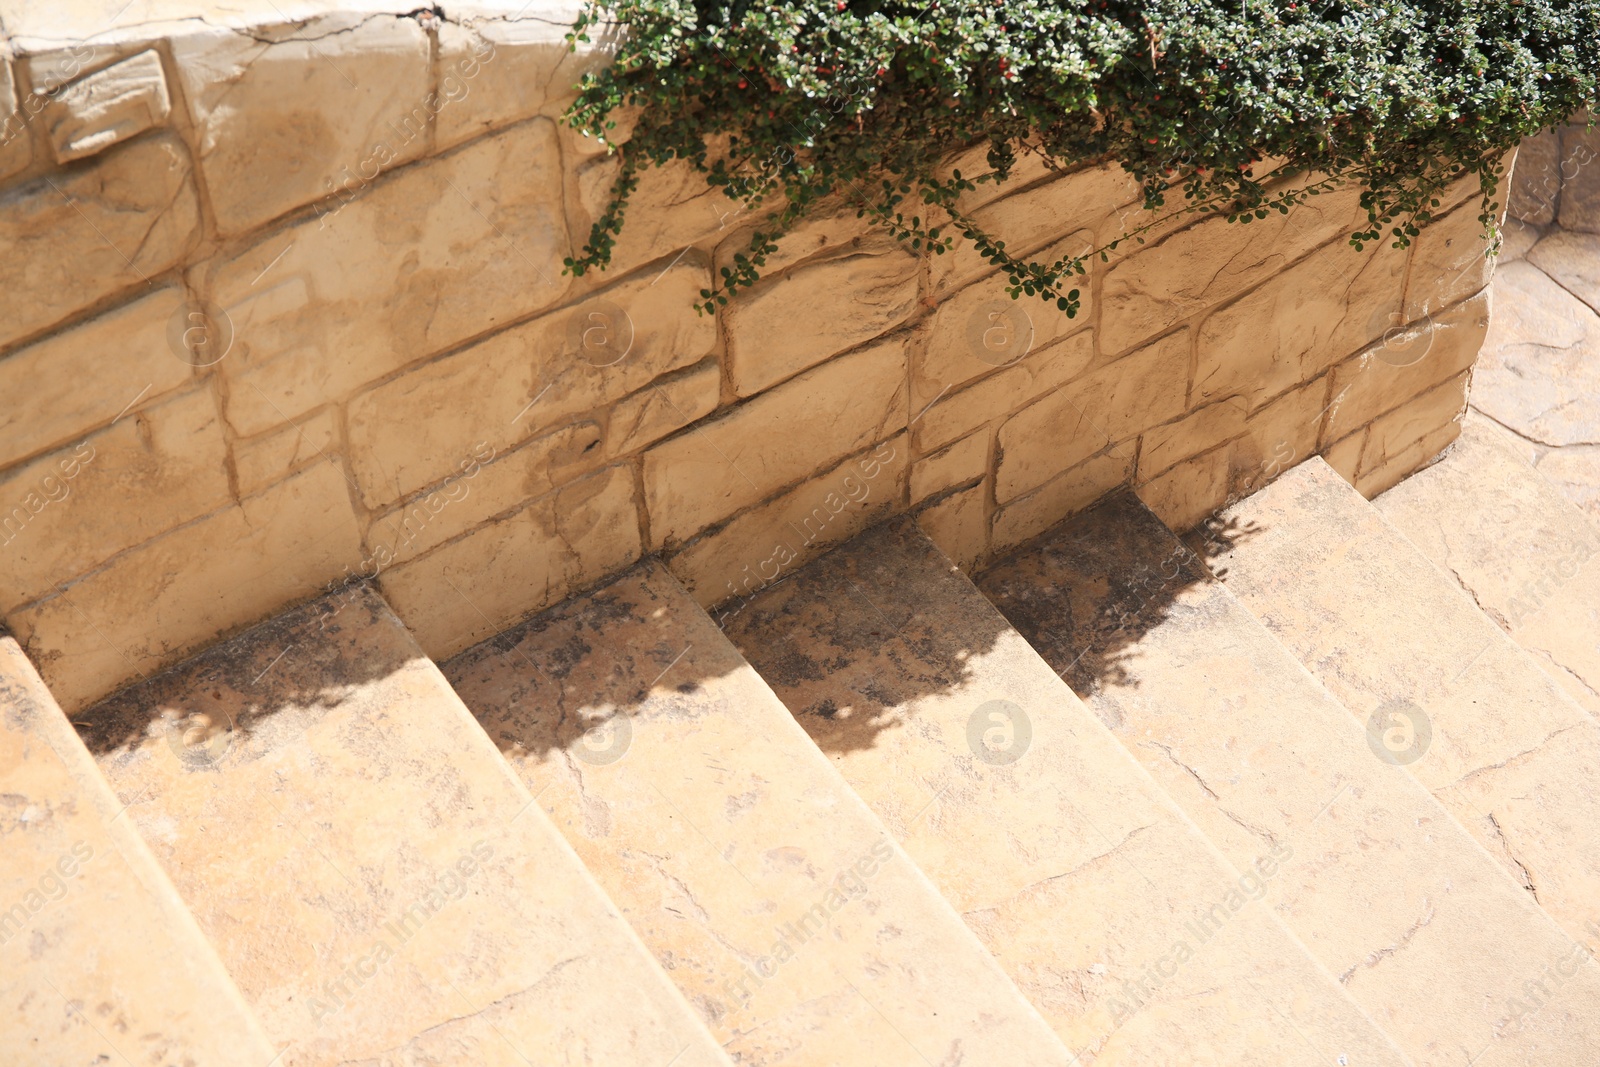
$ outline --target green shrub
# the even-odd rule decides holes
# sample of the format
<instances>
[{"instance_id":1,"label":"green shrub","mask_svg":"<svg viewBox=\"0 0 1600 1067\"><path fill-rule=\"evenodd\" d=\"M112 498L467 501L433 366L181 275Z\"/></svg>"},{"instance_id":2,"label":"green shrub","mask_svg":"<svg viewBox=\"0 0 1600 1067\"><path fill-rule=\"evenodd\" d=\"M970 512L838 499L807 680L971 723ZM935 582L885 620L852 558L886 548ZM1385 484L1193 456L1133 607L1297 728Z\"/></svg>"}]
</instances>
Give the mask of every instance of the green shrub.
<instances>
[{"instance_id":1,"label":"green shrub","mask_svg":"<svg viewBox=\"0 0 1600 1067\"><path fill-rule=\"evenodd\" d=\"M754 281L779 238L827 198L840 198L917 250L946 251L958 231L1008 274L1011 296L1040 295L1074 314L1079 295L1069 287L1088 257L1037 263L1013 256L955 206L963 191L1008 178L1022 152L1060 171L1091 160L1116 160L1140 181L1152 212L1181 194L1169 211L1217 213L1244 224L1349 182L1360 182L1369 224L1350 238L1354 247L1385 238L1402 247L1429 221L1443 187L1471 173L1479 176L1486 231L1493 232L1502 156L1524 136L1560 121L1593 100L1600 71L1600 4L1595 0L1347 0L1335 3L1282 0L930 0L734 0L593 0L570 36L575 46L603 27L617 44L612 64L585 78L567 120L580 129L604 137L624 107L637 109L611 199L570 272L605 266L642 168L685 159L731 199L761 213L762 224L701 305L708 311ZM987 172L945 173L953 149L987 143ZM1117 239L1139 239L1147 224Z\"/></svg>"}]
</instances>

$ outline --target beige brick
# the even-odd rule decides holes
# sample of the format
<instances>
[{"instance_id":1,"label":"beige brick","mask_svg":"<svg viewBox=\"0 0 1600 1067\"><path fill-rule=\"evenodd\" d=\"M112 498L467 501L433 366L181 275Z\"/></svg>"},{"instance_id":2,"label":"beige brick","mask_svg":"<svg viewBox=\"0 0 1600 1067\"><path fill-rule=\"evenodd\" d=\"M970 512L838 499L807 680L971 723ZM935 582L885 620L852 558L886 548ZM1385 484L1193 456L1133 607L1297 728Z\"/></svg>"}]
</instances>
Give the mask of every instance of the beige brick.
<instances>
[{"instance_id":1,"label":"beige brick","mask_svg":"<svg viewBox=\"0 0 1600 1067\"><path fill-rule=\"evenodd\" d=\"M972 220L982 232L1004 243L1007 253L1027 257L1046 245L1078 230L1081 247L1056 250L1053 255L1084 254L1095 247L1092 226L1108 212L1141 198L1137 182L1118 166L1094 166L1005 196L972 213ZM994 268L979 255L969 240L952 227L950 234L956 239L950 252L930 259L935 288L946 291L966 285Z\"/></svg>"},{"instance_id":2,"label":"beige brick","mask_svg":"<svg viewBox=\"0 0 1600 1067\"><path fill-rule=\"evenodd\" d=\"M1004 183L989 181L976 184L975 189L962 194L956 203L961 210L974 211L995 200L1050 177L1055 174L1038 154L1017 150L1010 176ZM965 178L972 181L993 171L987 160L989 146L986 141L953 154L938 172L946 180L958 171Z\"/></svg>"},{"instance_id":3,"label":"beige brick","mask_svg":"<svg viewBox=\"0 0 1600 1067\"><path fill-rule=\"evenodd\" d=\"M745 216L740 205L707 184L705 177L680 161L659 168L647 167L639 176L639 186L628 203L626 224L616 239L608 268L594 276L596 284L605 284L650 261L672 256L685 247L699 243L730 227ZM592 222L606 207L620 163L616 156L603 156L579 165L576 176L579 227L573 231L580 249L587 240Z\"/></svg>"},{"instance_id":4,"label":"beige brick","mask_svg":"<svg viewBox=\"0 0 1600 1067\"><path fill-rule=\"evenodd\" d=\"M191 368L170 349L167 333L169 321L183 303L181 290L165 286L144 297L0 358L0 396L19 398L19 403L0 406L0 468L39 450L63 444L111 421L136 401L143 406L191 379Z\"/></svg>"},{"instance_id":5,"label":"beige brick","mask_svg":"<svg viewBox=\"0 0 1600 1067\"><path fill-rule=\"evenodd\" d=\"M1137 494L1147 507L1175 532L1183 533L1194 527L1229 502L1232 477L1229 449L1222 447L1184 461L1137 488Z\"/></svg>"},{"instance_id":6,"label":"beige brick","mask_svg":"<svg viewBox=\"0 0 1600 1067\"><path fill-rule=\"evenodd\" d=\"M553 124L540 119L374 184L362 197L267 237L236 255L195 269L197 284L232 318L235 345L219 366L231 383L227 418L239 434L252 435L295 418L414 361L555 302L569 284L559 273L569 245L560 200L560 167Z\"/></svg>"},{"instance_id":7,"label":"beige brick","mask_svg":"<svg viewBox=\"0 0 1600 1067\"><path fill-rule=\"evenodd\" d=\"M1206 451L1243 433L1249 412L1246 397L1234 396L1199 407L1175 421L1150 428L1142 434L1139 459L1139 479L1145 481L1183 460Z\"/></svg>"},{"instance_id":8,"label":"beige brick","mask_svg":"<svg viewBox=\"0 0 1600 1067\"><path fill-rule=\"evenodd\" d=\"M601 470L542 497L514 514L479 527L459 539L414 560L384 572L378 579L382 592L431 658L443 659L627 565L642 554L631 470L620 465Z\"/></svg>"},{"instance_id":9,"label":"beige brick","mask_svg":"<svg viewBox=\"0 0 1600 1067\"><path fill-rule=\"evenodd\" d=\"M918 525L951 561L969 573L987 555L988 529L986 506L987 486L979 484L948 496L919 512L917 518Z\"/></svg>"},{"instance_id":10,"label":"beige brick","mask_svg":"<svg viewBox=\"0 0 1600 1067\"><path fill-rule=\"evenodd\" d=\"M322 463L274 487L139 546L55 596L8 615L6 620L65 709L77 710L125 682L168 665L228 631L261 620L293 602L309 597L359 561L359 537L341 473L333 463Z\"/></svg>"},{"instance_id":11,"label":"beige brick","mask_svg":"<svg viewBox=\"0 0 1600 1067\"><path fill-rule=\"evenodd\" d=\"M602 464L601 431L597 422L583 421L562 428L521 445L506 454L496 456L491 447L481 442L458 459L454 471L443 481L374 520L368 539L370 545L387 549L393 563L403 563L499 515L511 512Z\"/></svg>"},{"instance_id":12,"label":"beige brick","mask_svg":"<svg viewBox=\"0 0 1600 1067\"><path fill-rule=\"evenodd\" d=\"M745 598L814 557L904 507L909 451L904 434L847 459L834 468L766 502L691 543L668 560L667 565L704 608L722 604L724 611L736 610Z\"/></svg>"},{"instance_id":13,"label":"beige brick","mask_svg":"<svg viewBox=\"0 0 1600 1067\"><path fill-rule=\"evenodd\" d=\"M199 215L187 149L171 134L139 140L113 149L81 169L32 182L8 193L4 211L0 211L0 290L6 293L6 313L0 323L0 346L55 324L77 311L174 265L199 235Z\"/></svg>"},{"instance_id":14,"label":"beige brick","mask_svg":"<svg viewBox=\"0 0 1600 1067\"><path fill-rule=\"evenodd\" d=\"M1414 241L1407 273L1402 321L1407 324L1415 323L1454 305L1483 290L1490 280L1495 262L1486 255L1489 246L1483 235L1483 224L1478 220L1480 201L1472 200L1425 227Z\"/></svg>"},{"instance_id":15,"label":"beige brick","mask_svg":"<svg viewBox=\"0 0 1600 1067\"><path fill-rule=\"evenodd\" d=\"M476 18L467 15L465 26L449 20L438 25L439 68L436 119L436 143L441 149L537 114L558 115L570 99L581 76L601 62L604 53L590 46L571 51L564 37L569 25L540 18L516 19Z\"/></svg>"},{"instance_id":16,"label":"beige brick","mask_svg":"<svg viewBox=\"0 0 1600 1067\"><path fill-rule=\"evenodd\" d=\"M1222 218L1207 219L1151 245L1140 247L1108 272L1102 287L1101 344L1105 352L1118 353L1208 308L1216 306L1284 271L1291 263L1331 239L1348 234L1357 221L1357 191L1347 190L1313 198L1284 215L1275 212L1247 224L1231 223Z\"/></svg>"},{"instance_id":17,"label":"beige brick","mask_svg":"<svg viewBox=\"0 0 1600 1067\"><path fill-rule=\"evenodd\" d=\"M985 433L973 433L960 441L932 454L919 458L913 463L910 474L910 504L914 506L934 495L987 474L989 467L989 435Z\"/></svg>"},{"instance_id":18,"label":"beige brick","mask_svg":"<svg viewBox=\"0 0 1600 1067\"><path fill-rule=\"evenodd\" d=\"M339 14L315 18L265 38L223 30L184 33L173 38L173 56L199 136L200 161L220 231L232 236L342 189L359 194L379 172L426 154L429 136L429 39L416 20L376 15Z\"/></svg>"},{"instance_id":19,"label":"beige brick","mask_svg":"<svg viewBox=\"0 0 1600 1067\"><path fill-rule=\"evenodd\" d=\"M1427 433L1421 439L1401 448L1375 468L1364 472L1356 483L1357 490L1369 500L1383 493L1422 468L1428 465L1460 436L1462 425L1460 421L1452 421Z\"/></svg>"},{"instance_id":20,"label":"beige brick","mask_svg":"<svg viewBox=\"0 0 1600 1067\"><path fill-rule=\"evenodd\" d=\"M45 111L46 128L57 161L63 163L91 156L166 121L171 106L159 54L151 49L88 75L56 91Z\"/></svg>"},{"instance_id":21,"label":"beige brick","mask_svg":"<svg viewBox=\"0 0 1600 1067\"><path fill-rule=\"evenodd\" d=\"M1327 436L1337 439L1473 365L1487 332L1490 315L1490 296L1487 289L1462 304L1436 314L1408 330L1391 332L1383 341L1334 367Z\"/></svg>"},{"instance_id":22,"label":"beige brick","mask_svg":"<svg viewBox=\"0 0 1600 1067\"><path fill-rule=\"evenodd\" d=\"M1062 473L1032 492L999 508L994 518L992 537L993 552L997 554L1037 536L1071 515L1083 510L1113 490L1129 483L1134 476L1134 456L1131 448L1107 450Z\"/></svg>"},{"instance_id":23,"label":"beige brick","mask_svg":"<svg viewBox=\"0 0 1600 1067\"><path fill-rule=\"evenodd\" d=\"M730 379L738 396L750 396L835 355L871 340L905 321L916 310L919 291L918 262L891 237L880 234L837 257L806 264L765 279L757 287L736 297L723 312Z\"/></svg>"},{"instance_id":24,"label":"beige brick","mask_svg":"<svg viewBox=\"0 0 1600 1067\"><path fill-rule=\"evenodd\" d=\"M1044 350L1030 352L1027 356L960 389L945 392L937 401L914 408L912 427L917 447L922 453L931 452L989 422L1005 417L1039 396L1064 384L1091 368L1094 362L1093 338L1090 333L1080 331L1059 344Z\"/></svg>"},{"instance_id":25,"label":"beige brick","mask_svg":"<svg viewBox=\"0 0 1600 1067\"><path fill-rule=\"evenodd\" d=\"M320 460L330 458L341 451L335 414L329 407L313 413L296 424L235 443L233 449L239 494L251 495Z\"/></svg>"},{"instance_id":26,"label":"beige brick","mask_svg":"<svg viewBox=\"0 0 1600 1067\"><path fill-rule=\"evenodd\" d=\"M1321 453L1323 460L1351 485L1355 484L1359 472L1361 455L1367 435L1367 427L1362 428L1344 438L1324 447Z\"/></svg>"},{"instance_id":27,"label":"beige brick","mask_svg":"<svg viewBox=\"0 0 1600 1067\"><path fill-rule=\"evenodd\" d=\"M1003 504L1028 492L1112 444L1132 455L1134 437L1145 425L1173 418L1183 410L1188 367L1189 334L1185 331L1148 346L1051 393L1009 419L999 430L996 472L996 500Z\"/></svg>"},{"instance_id":28,"label":"beige brick","mask_svg":"<svg viewBox=\"0 0 1600 1067\"><path fill-rule=\"evenodd\" d=\"M870 248L892 248L867 220L858 217L855 210L846 207L837 211L822 213L802 221L792 230L777 241L778 248L769 254L761 269L763 276L774 276L797 265L859 253L864 245ZM728 215L726 236L721 236L714 255L715 276L720 279L722 268L732 268L738 254L748 255L752 234L770 221L769 216L737 211Z\"/></svg>"},{"instance_id":29,"label":"beige brick","mask_svg":"<svg viewBox=\"0 0 1600 1067\"><path fill-rule=\"evenodd\" d=\"M421 367L354 398L348 410L352 468L368 507L379 508L446 477L479 442L504 451L565 419L607 405L646 386L661 375L702 361L715 343L715 321L695 314L688 300L706 282L706 267L685 260L655 281L644 275ZM630 322L631 345L622 361L599 367L582 358L581 335L591 315Z\"/></svg>"},{"instance_id":30,"label":"beige brick","mask_svg":"<svg viewBox=\"0 0 1600 1067\"><path fill-rule=\"evenodd\" d=\"M824 364L652 449L644 456L644 488L653 546L681 544L699 531L770 495L774 490L800 480L873 442L904 428L908 417L905 396L905 344L899 340L879 344Z\"/></svg>"},{"instance_id":31,"label":"beige brick","mask_svg":"<svg viewBox=\"0 0 1600 1067\"><path fill-rule=\"evenodd\" d=\"M711 413L720 401L721 375L719 366L712 360L698 366L663 379L617 402L610 411L606 439L606 454L612 458L636 451Z\"/></svg>"},{"instance_id":32,"label":"beige brick","mask_svg":"<svg viewBox=\"0 0 1600 1067\"><path fill-rule=\"evenodd\" d=\"M1079 281L1083 306L1076 318L1070 318L1052 304L1037 297L1022 296L1014 301L1007 292L1004 277L995 275L942 299L924 331L926 340L922 354L914 360L912 404L919 410L945 392L1052 346L1059 339L1087 327L1093 318L1087 277ZM1057 256L1059 249L1084 247L1091 238L1086 231L1078 231L1052 247L1042 255Z\"/></svg>"},{"instance_id":33,"label":"beige brick","mask_svg":"<svg viewBox=\"0 0 1600 1067\"><path fill-rule=\"evenodd\" d=\"M1253 396L1276 394L1319 375L1323 370L1383 335L1399 314L1405 253L1385 247L1358 253L1346 244L1334 243L1319 250L1302 263L1270 279L1249 295L1206 319L1200 331L1193 395L1197 404L1235 394Z\"/></svg>"},{"instance_id":34,"label":"beige brick","mask_svg":"<svg viewBox=\"0 0 1600 1067\"><path fill-rule=\"evenodd\" d=\"M32 516L0 553L0 609L7 610L40 597L125 550L231 501L225 465L225 448L211 391L200 388L133 414L73 445L40 457L0 477L0 504L8 521L20 506Z\"/></svg>"},{"instance_id":35,"label":"beige brick","mask_svg":"<svg viewBox=\"0 0 1600 1067\"><path fill-rule=\"evenodd\" d=\"M1362 455L1358 490L1364 482L1370 485L1369 475L1382 470L1392 473L1398 469L1394 461L1403 455L1412 459L1414 468L1439 449L1422 456L1413 446L1436 437L1440 431L1459 420L1466 407L1466 390L1471 374L1463 373L1429 391L1414 397L1401 406L1370 423ZM1453 440L1456 432L1451 432L1448 439ZM1398 481L1403 473L1393 477Z\"/></svg>"},{"instance_id":36,"label":"beige brick","mask_svg":"<svg viewBox=\"0 0 1600 1067\"><path fill-rule=\"evenodd\" d=\"M29 166L32 161L32 140L30 132L35 106L32 102L25 107L16 95L15 65L9 50L0 42L0 179L7 178Z\"/></svg>"},{"instance_id":37,"label":"beige brick","mask_svg":"<svg viewBox=\"0 0 1600 1067\"><path fill-rule=\"evenodd\" d=\"M1328 404L1329 379L1325 375L1288 392L1268 403L1246 419L1244 435L1229 446L1235 474L1232 488L1241 495L1254 491L1286 470L1315 454Z\"/></svg>"},{"instance_id":38,"label":"beige brick","mask_svg":"<svg viewBox=\"0 0 1600 1067\"><path fill-rule=\"evenodd\" d=\"M1561 171L1563 179L1560 196L1559 223L1565 229L1588 233L1600 233L1600 130L1584 124L1572 124L1561 129L1562 160Z\"/></svg>"}]
</instances>

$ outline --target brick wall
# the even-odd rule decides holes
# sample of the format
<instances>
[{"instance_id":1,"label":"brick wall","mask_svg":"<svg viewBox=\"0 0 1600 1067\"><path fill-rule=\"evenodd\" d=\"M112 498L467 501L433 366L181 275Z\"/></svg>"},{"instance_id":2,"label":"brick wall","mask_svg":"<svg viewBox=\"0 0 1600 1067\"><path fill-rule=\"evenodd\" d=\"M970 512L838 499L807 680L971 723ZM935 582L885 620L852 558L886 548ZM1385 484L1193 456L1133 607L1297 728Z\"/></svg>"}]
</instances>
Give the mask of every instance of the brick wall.
<instances>
[{"instance_id":1,"label":"brick wall","mask_svg":"<svg viewBox=\"0 0 1600 1067\"><path fill-rule=\"evenodd\" d=\"M1454 210L1409 250L1349 248L1357 194L1333 194L1248 227L1180 218L1093 267L1074 320L1036 301L1015 302L971 249L922 260L840 211L787 239L767 278L715 317L697 315L691 301L746 239L752 221L682 170L647 174L609 272L574 280L559 271L602 205L616 162L556 122L589 55L570 56L560 41L572 10L460 15L239 13L240 27L150 21L147 6L40 6L1 0L0 108L10 107L0 158L0 611L66 706L76 706L297 601L371 577L431 654L443 657L651 552L719 612L874 521L910 509L953 558L968 566L1034 535L1113 488L1130 483L1174 526L1183 527L1317 451L1369 494L1392 484L1449 442L1489 311L1476 202L1457 189ZM1103 166L1060 176L1036 169L968 204L1015 251L1078 252L1145 221L1127 176Z\"/></svg>"}]
</instances>

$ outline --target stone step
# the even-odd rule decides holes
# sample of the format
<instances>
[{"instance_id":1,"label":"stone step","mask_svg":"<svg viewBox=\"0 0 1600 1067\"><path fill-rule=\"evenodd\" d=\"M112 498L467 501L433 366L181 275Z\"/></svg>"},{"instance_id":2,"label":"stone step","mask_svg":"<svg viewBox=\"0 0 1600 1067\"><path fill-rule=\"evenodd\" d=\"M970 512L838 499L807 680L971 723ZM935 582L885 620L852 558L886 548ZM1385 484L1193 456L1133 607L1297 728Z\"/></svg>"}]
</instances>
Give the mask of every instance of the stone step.
<instances>
[{"instance_id":1,"label":"stone step","mask_svg":"<svg viewBox=\"0 0 1600 1067\"><path fill-rule=\"evenodd\" d=\"M1320 459L1313 458L1223 514L1191 539L1216 574L1353 714L1366 723L1376 749L1416 776L1575 940L1600 947L1600 727L1451 580Z\"/></svg>"},{"instance_id":2,"label":"stone step","mask_svg":"<svg viewBox=\"0 0 1600 1067\"><path fill-rule=\"evenodd\" d=\"M571 600L468 651L444 665L447 676L562 831L737 1063L749 1065L1066 1065L1072 1058L978 942L683 587L661 565L648 561L592 595Z\"/></svg>"},{"instance_id":3,"label":"stone step","mask_svg":"<svg viewBox=\"0 0 1600 1067\"><path fill-rule=\"evenodd\" d=\"M364 587L353 587L281 616L82 713L80 727L110 781L272 1038L284 1051L283 1065L459 1063L517 1067L530 1063L722 1065L728 1062L446 683L380 598Z\"/></svg>"},{"instance_id":4,"label":"stone step","mask_svg":"<svg viewBox=\"0 0 1600 1067\"><path fill-rule=\"evenodd\" d=\"M872 530L764 591L730 619L729 635L795 713L795 717L950 900L1082 1062L1101 1064L1400 1064L1408 1060L1262 904L1246 900L1249 887L1042 659L915 526L904 520ZM1263 863L1276 862L1263 843Z\"/></svg>"},{"instance_id":5,"label":"stone step","mask_svg":"<svg viewBox=\"0 0 1600 1067\"><path fill-rule=\"evenodd\" d=\"M0 1059L9 1065L193 1063L231 1067L267 1067L275 1052L190 914L140 838L73 729L14 640L0 634L0 910Z\"/></svg>"},{"instance_id":6,"label":"stone step","mask_svg":"<svg viewBox=\"0 0 1600 1067\"><path fill-rule=\"evenodd\" d=\"M1525 996L1522 985L1561 961L1576 969L1572 942L1417 780L1374 752L1365 730L1130 492L1111 498L989 569L977 584L1205 832L1314 955L1416 1063L1593 1063L1600 1059L1600 1036L1591 1023L1600 968L1584 960L1582 979L1546 1008L1519 1018L1509 1005Z\"/></svg>"},{"instance_id":7,"label":"stone step","mask_svg":"<svg viewBox=\"0 0 1600 1067\"><path fill-rule=\"evenodd\" d=\"M1467 590L1482 609L1539 662L1592 715L1600 715L1600 532L1585 513L1530 464L1518 446L1487 418L1469 412L1459 440L1440 462L1414 475L1372 501L1384 518Z\"/></svg>"}]
</instances>

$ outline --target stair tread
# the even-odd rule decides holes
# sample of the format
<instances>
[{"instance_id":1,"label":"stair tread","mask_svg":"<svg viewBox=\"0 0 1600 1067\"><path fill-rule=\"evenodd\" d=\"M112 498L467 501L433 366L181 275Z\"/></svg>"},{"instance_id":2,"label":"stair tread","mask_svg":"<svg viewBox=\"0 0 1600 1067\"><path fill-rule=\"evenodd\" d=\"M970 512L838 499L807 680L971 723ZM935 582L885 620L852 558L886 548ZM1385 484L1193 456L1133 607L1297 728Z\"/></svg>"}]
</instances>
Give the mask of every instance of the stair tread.
<instances>
[{"instance_id":1,"label":"stair tread","mask_svg":"<svg viewBox=\"0 0 1600 1067\"><path fill-rule=\"evenodd\" d=\"M1416 1063L1451 1062L1465 1044L1469 1055L1496 1049L1476 1062L1589 1063L1600 1057L1600 1041L1583 1009L1593 1005L1600 967L1585 966L1586 992L1506 1029L1505 1005L1523 996L1522 982L1572 954L1570 939L1415 779L1375 753L1362 723L1332 697L1135 497L1124 493L1075 518L986 571L977 584L1241 871L1249 870L1265 847L1286 846L1294 854L1262 879L1266 901Z\"/></svg>"},{"instance_id":2,"label":"stair tread","mask_svg":"<svg viewBox=\"0 0 1600 1067\"><path fill-rule=\"evenodd\" d=\"M1484 417L1469 413L1458 441L1439 463L1415 474L1373 501L1380 513L1432 561L1453 575L1487 613L1542 665L1592 715L1600 715L1600 533L1583 511L1530 465L1503 433Z\"/></svg>"},{"instance_id":3,"label":"stair tread","mask_svg":"<svg viewBox=\"0 0 1600 1067\"><path fill-rule=\"evenodd\" d=\"M1044 661L912 523L900 520L867 533L762 593L730 621L729 633L852 785L882 818L1074 1050L1097 1063L1274 1064L1326 1062L1405 1063L1403 1056L1266 909L1244 903L1235 873ZM1212 904L1225 916L1200 939L1185 925Z\"/></svg>"},{"instance_id":4,"label":"stair tread","mask_svg":"<svg viewBox=\"0 0 1600 1067\"><path fill-rule=\"evenodd\" d=\"M0 999L6 1010L0 1025L0 1044L9 1065L108 1062L182 1062L263 1067L275 1052L182 902L132 828L81 741L12 637L0 634L0 856L0 965Z\"/></svg>"},{"instance_id":5,"label":"stair tread","mask_svg":"<svg viewBox=\"0 0 1600 1067\"><path fill-rule=\"evenodd\" d=\"M1067 1064L1067 1052L915 866L905 857L691 596L658 563L646 562L594 594L571 600L452 659L444 668L454 686L680 988L740 1064Z\"/></svg>"},{"instance_id":6,"label":"stair tread","mask_svg":"<svg viewBox=\"0 0 1600 1067\"><path fill-rule=\"evenodd\" d=\"M1406 745L1402 716L1417 724L1407 767L1576 940L1591 944L1600 933L1600 727L1452 581L1321 460L1313 458L1223 514L1206 555L1229 589L1358 719L1400 729L1394 744Z\"/></svg>"},{"instance_id":7,"label":"stair tread","mask_svg":"<svg viewBox=\"0 0 1600 1067\"><path fill-rule=\"evenodd\" d=\"M713 1040L619 917L434 667L376 593L358 587L286 613L80 715L91 750L273 1039L289 1046L281 1064L325 1064L350 1060L510 1065L550 1061L640 1065L728 1063Z\"/></svg>"}]
</instances>

